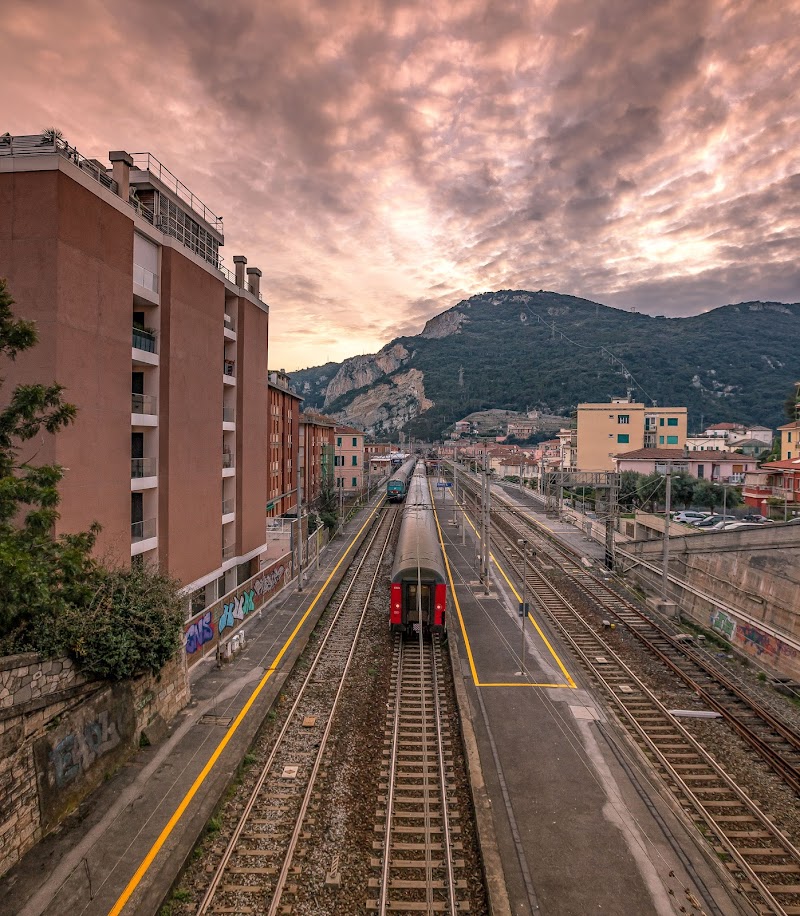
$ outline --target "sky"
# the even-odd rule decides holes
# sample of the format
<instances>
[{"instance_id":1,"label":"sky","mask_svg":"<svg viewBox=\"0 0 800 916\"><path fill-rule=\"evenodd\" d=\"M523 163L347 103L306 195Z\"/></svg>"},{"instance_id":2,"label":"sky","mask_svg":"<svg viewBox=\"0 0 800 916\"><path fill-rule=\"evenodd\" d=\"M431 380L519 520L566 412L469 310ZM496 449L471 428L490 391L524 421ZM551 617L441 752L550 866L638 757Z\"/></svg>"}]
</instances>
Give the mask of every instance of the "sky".
<instances>
[{"instance_id":1,"label":"sky","mask_svg":"<svg viewBox=\"0 0 800 916\"><path fill-rule=\"evenodd\" d=\"M800 301L800 0L319 0L3 0L1 133L28 134L54 125L85 156L104 159L109 150L150 151L225 221L225 266L239 253L263 271L262 291L271 308L269 367L293 370L376 350L398 335L419 333L427 319L479 292L501 289L551 290L646 313L685 316L732 302L754 300Z\"/></svg>"}]
</instances>

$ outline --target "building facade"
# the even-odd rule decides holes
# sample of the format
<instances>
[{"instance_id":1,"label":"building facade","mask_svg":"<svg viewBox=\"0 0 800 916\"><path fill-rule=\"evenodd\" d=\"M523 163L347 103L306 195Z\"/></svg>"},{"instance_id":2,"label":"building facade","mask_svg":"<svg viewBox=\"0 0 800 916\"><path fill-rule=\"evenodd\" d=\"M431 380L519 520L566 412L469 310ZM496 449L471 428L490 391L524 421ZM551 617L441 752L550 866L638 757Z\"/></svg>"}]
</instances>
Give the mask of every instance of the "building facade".
<instances>
[{"instance_id":1,"label":"building facade","mask_svg":"<svg viewBox=\"0 0 800 916\"><path fill-rule=\"evenodd\" d=\"M316 412L304 411L300 416L300 439L304 457L303 466L303 501L310 509L319 508L324 481L328 480L334 487L334 437L335 421Z\"/></svg>"},{"instance_id":2,"label":"building facade","mask_svg":"<svg viewBox=\"0 0 800 916\"><path fill-rule=\"evenodd\" d=\"M301 465L300 454L301 439L299 430L300 420L300 408L303 399L291 389L288 376L284 372L270 371L268 384L269 398L268 498L266 506L266 514L269 519L296 513L297 501L297 472Z\"/></svg>"},{"instance_id":3,"label":"building facade","mask_svg":"<svg viewBox=\"0 0 800 916\"><path fill-rule=\"evenodd\" d=\"M0 145L0 258L18 316L36 321L40 343L9 366L7 384L57 381L66 387L65 398L78 406L77 423L54 436L44 436L36 461L65 466L56 534L85 530L94 520L103 525L96 551L118 562L152 562L185 584L194 608L223 594L247 576L264 547L269 407L267 380L269 309L260 294L260 270L246 267L245 257L234 257L235 273L222 266L219 251L224 242L222 221L151 155L110 152L111 169L84 157L58 139L37 136L12 138Z\"/></svg>"},{"instance_id":4,"label":"building facade","mask_svg":"<svg viewBox=\"0 0 800 916\"><path fill-rule=\"evenodd\" d=\"M582 471L614 471L614 455L620 452L646 448L684 448L687 432L687 407L668 408L650 407L632 401L628 398L617 398L608 403L586 403L578 405L576 418L577 430L575 453L576 469Z\"/></svg>"},{"instance_id":5,"label":"building facade","mask_svg":"<svg viewBox=\"0 0 800 916\"><path fill-rule=\"evenodd\" d=\"M364 433L352 427L346 426L337 426L334 430L335 440L334 452L335 456L335 470L336 487L342 490L346 496L359 492L366 483L364 472Z\"/></svg>"},{"instance_id":6,"label":"building facade","mask_svg":"<svg viewBox=\"0 0 800 916\"><path fill-rule=\"evenodd\" d=\"M757 462L755 458L731 452L721 451L706 451L691 452L679 449L644 448L614 455L614 470L619 472L632 471L646 475L656 472L665 473L665 468L670 467L674 473L683 471L696 478L722 484L740 485L744 483L746 473L756 468Z\"/></svg>"}]
</instances>

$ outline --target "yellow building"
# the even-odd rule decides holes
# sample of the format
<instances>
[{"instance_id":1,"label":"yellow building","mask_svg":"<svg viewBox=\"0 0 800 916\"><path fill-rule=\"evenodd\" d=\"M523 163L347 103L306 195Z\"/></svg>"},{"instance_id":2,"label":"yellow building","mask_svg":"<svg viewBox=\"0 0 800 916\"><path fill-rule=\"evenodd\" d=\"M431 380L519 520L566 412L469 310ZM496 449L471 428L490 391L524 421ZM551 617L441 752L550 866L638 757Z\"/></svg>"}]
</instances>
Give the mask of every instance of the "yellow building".
<instances>
[{"instance_id":1,"label":"yellow building","mask_svg":"<svg viewBox=\"0 0 800 916\"><path fill-rule=\"evenodd\" d=\"M687 430L687 407L648 407L641 403L635 403L627 398L617 398L608 403L589 403L579 404L577 410L577 469L583 471L614 471L612 456L618 453L644 448L683 448L686 442Z\"/></svg>"},{"instance_id":2,"label":"yellow building","mask_svg":"<svg viewBox=\"0 0 800 916\"><path fill-rule=\"evenodd\" d=\"M792 460L800 457L800 420L795 420L794 422L778 427L781 435L781 447L780 460Z\"/></svg>"}]
</instances>

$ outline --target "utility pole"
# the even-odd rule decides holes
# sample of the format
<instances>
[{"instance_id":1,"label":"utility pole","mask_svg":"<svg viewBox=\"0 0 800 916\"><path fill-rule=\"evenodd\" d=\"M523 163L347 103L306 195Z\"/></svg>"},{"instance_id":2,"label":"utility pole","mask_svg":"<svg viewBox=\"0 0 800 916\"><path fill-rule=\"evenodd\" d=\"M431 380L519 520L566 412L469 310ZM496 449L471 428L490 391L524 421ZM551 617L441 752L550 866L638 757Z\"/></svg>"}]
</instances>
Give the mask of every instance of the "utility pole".
<instances>
[{"instance_id":1,"label":"utility pole","mask_svg":"<svg viewBox=\"0 0 800 916\"><path fill-rule=\"evenodd\" d=\"M607 512L605 534L606 538L605 549L605 565L607 569L613 570L615 565L615 552L614 529L618 508L618 483L619 477L616 471L609 476L609 495L607 507Z\"/></svg>"},{"instance_id":2,"label":"utility pole","mask_svg":"<svg viewBox=\"0 0 800 916\"><path fill-rule=\"evenodd\" d=\"M665 508L662 567L662 599L665 605L668 601L668 574L669 552L669 532L670 518L671 496L671 478L672 466L670 462L667 462Z\"/></svg>"},{"instance_id":3,"label":"utility pole","mask_svg":"<svg viewBox=\"0 0 800 916\"><path fill-rule=\"evenodd\" d=\"M521 546L523 559L523 569L521 595L520 612L519 611L521 630L521 649L520 653L521 663L521 669L519 673L522 677L526 677L525 660L525 622L527 614L526 594L527 582L527 565L528 543L528 539L518 539L517 543Z\"/></svg>"},{"instance_id":4,"label":"utility pole","mask_svg":"<svg viewBox=\"0 0 800 916\"><path fill-rule=\"evenodd\" d=\"M482 563L481 576L484 586L484 592L487 596L490 591L490 578L489 569L490 557L489 534L490 506L490 494L489 459L488 450L484 450L484 466L483 470L484 478L484 491L482 525Z\"/></svg>"}]
</instances>

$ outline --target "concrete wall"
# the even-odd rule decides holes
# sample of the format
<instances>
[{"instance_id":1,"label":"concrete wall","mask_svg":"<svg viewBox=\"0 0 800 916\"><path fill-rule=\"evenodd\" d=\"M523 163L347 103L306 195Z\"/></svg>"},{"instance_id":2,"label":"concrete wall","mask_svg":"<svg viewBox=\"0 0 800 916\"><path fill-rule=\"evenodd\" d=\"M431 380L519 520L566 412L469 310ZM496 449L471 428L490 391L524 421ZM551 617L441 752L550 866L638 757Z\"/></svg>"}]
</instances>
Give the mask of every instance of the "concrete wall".
<instances>
[{"instance_id":1,"label":"concrete wall","mask_svg":"<svg viewBox=\"0 0 800 916\"><path fill-rule=\"evenodd\" d=\"M63 497L56 532L85 530L94 520L102 524L97 550L99 554L112 553L117 561L127 564L130 559L130 497L127 485L130 473L130 375L117 367L130 365L133 222L62 171L0 173L0 274L7 277L16 316L36 321L41 343L3 368L8 394L14 384L58 382L66 387L65 398L79 407L77 422L54 437L44 435L28 453L36 453L38 463L56 462L68 469L60 490Z\"/></svg>"},{"instance_id":2,"label":"concrete wall","mask_svg":"<svg viewBox=\"0 0 800 916\"><path fill-rule=\"evenodd\" d=\"M135 752L143 732L158 734L188 701L189 692L184 653L180 653L156 676L146 676L113 684L85 679L67 658L44 660L33 654L10 656L0 659L0 875L9 869L26 851L51 830L112 771Z\"/></svg>"},{"instance_id":3,"label":"concrete wall","mask_svg":"<svg viewBox=\"0 0 800 916\"><path fill-rule=\"evenodd\" d=\"M736 648L753 657L776 675L800 681L800 565L797 560L800 543L800 526L793 524L776 524L757 528L670 537L670 573L673 598L678 602L682 615L703 627L719 632ZM659 590L663 541L659 539L634 541L620 546L617 563L654 593ZM640 564L640 560L650 564L653 568Z\"/></svg>"}]
</instances>

